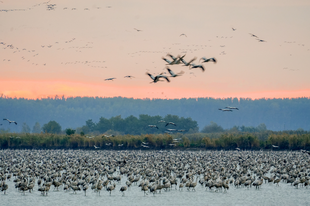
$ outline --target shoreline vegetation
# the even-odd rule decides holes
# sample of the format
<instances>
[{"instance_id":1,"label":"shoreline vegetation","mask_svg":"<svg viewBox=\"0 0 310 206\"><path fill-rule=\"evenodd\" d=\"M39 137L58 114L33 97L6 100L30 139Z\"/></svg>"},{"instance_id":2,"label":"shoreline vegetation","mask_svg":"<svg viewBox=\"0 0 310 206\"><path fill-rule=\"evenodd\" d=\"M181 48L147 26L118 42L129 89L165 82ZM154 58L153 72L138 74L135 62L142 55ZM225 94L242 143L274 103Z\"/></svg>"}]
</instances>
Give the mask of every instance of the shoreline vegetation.
<instances>
[{"instance_id":1,"label":"shoreline vegetation","mask_svg":"<svg viewBox=\"0 0 310 206\"><path fill-rule=\"evenodd\" d=\"M258 150L262 149L283 150L310 150L310 133L306 132L302 133L294 132L277 132L267 131L258 133L236 133L230 132L216 133L172 134L154 134L132 135L107 135L103 134L97 135L89 135L74 134L68 135L62 134L40 133L36 134L24 133L6 133L0 134L0 149L75 149L98 150L157 150L174 149L183 150L187 149L200 150L233 150L237 148L244 150ZM276 149L271 145L277 145Z\"/></svg>"}]
</instances>

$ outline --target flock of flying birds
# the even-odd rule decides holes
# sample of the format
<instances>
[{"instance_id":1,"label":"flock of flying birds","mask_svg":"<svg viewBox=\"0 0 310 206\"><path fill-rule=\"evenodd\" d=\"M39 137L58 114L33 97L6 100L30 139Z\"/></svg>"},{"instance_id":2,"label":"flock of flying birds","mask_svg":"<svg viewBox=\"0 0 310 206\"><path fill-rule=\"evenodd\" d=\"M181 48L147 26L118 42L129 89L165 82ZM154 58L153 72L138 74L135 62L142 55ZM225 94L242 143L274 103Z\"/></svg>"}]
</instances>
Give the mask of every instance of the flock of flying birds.
<instances>
[{"instance_id":1,"label":"flock of flying birds","mask_svg":"<svg viewBox=\"0 0 310 206\"><path fill-rule=\"evenodd\" d=\"M195 57L188 62L184 60L185 55L181 56L179 55L176 57L170 54L167 54L167 56L171 57L172 60L170 60L164 57L162 59L167 62L167 65L173 65L183 64L183 66L188 66L190 70L191 69L200 68L204 73L205 69L202 63L211 62L217 63L215 62L217 62L215 58L207 58L203 57L199 60L203 60L201 64L197 64L191 63L196 60L196 57ZM170 82L168 76L164 75L164 73L161 73L155 76L149 73L145 73L153 80L151 83L157 83L158 81L162 81L159 79L164 79L168 82ZM174 78L178 76L180 76L185 73L182 71L178 73L175 73L167 66L167 68L166 68L170 75L169 77L172 77Z\"/></svg>"},{"instance_id":2,"label":"flock of flying birds","mask_svg":"<svg viewBox=\"0 0 310 206\"><path fill-rule=\"evenodd\" d=\"M212 62L217 63L217 61L214 57L210 58L203 57L200 59L201 63L199 64L197 64L191 63L196 60L196 57L187 62L184 58L186 54L182 56L179 55L176 57L170 54L167 54L167 56L171 57L171 60L168 59L164 57L161 58L168 64L166 65L176 65L183 64L183 66L188 66L190 70L191 69L200 68L204 73L205 69L202 63ZM163 72L155 76L152 74L148 72L146 73L152 80L153 81L149 83L156 83L160 81L165 81L160 79L164 79L168 82L170 82L169 77L176 78L174 77L180 76L184 74L184 70L178 73L173 72L168 66L166 68L170 75L171 76L163 75L167 73ZM111 78L106 78L105 81L112 81L117 78L113 77ZM134 76L128 75L123 78L134 78Z\"/></svg>"}]
</instances>

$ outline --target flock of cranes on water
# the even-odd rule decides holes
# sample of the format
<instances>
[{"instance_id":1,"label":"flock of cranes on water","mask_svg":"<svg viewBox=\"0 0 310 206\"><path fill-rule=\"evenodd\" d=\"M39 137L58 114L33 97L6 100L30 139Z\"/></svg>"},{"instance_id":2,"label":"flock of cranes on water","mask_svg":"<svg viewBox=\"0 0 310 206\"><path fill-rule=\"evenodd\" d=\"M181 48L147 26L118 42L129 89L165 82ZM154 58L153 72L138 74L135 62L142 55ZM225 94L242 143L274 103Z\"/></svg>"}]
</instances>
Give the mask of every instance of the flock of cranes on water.
<instances>
[{"instance_id":1,"label":"flock of cranes on water","mask_svg":"<svg viewBox=\"0 0 310 206\"><path fill-rule=\"evenodd\" d=\"M245 189L271 187L272 185L281 186L289 184L296 188L309 187L310 176L309 157L306 152L294 151L243 151L238 149L230 151L202 151L198 152L188 151L106 151L100 150L92 151L70 150L0 150L0 189L4 194L18 192L24 195L38 192L47 197L49 192L62 190L67 193L77 194L81 190L85 196L92 190L93 194L100 196L102 191L107 191L109 195L117 189L124 197L126 191L128 195L139 195L139 190L145 195L150 194L157 195L163 192L172 192L171 195L182 192L185 188L194 195L196 190L210 192L227 192L231 190L236 195ZM142 142L143 147L148 148L147 142ZM18 190L13 190L14 186Z\"/></svg>"}]
</instances>

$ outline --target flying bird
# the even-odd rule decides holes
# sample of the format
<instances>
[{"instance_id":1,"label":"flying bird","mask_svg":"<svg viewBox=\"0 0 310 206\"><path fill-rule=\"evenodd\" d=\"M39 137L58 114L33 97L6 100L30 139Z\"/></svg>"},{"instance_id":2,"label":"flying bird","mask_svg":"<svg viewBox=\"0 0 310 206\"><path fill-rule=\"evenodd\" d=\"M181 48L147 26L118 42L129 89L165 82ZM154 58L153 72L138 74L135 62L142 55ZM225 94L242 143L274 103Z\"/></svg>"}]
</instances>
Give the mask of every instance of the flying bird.
<instances>
[{"instance_id":1,"label":"flying bird","mask_svg":"<svg viewBox=\"0 0 310 206\"><path fill-rule=\"evenodd\" d=\"M133 76L128 75L123 78L130 78L130 79L135 77Z\"/></svg>"},{"instance_id":2,"label":"flying bird","mask_svg":"<svg viewBox=\"0 0 310 206\"><path fill-rule=\"evenodd\" d=\"M257 39L259 43L260 42L266 42L266 41L261 39Z\"/></svg>"},{"instance_id":3,"label":"flying bird","mask_svg":"<svg viewBox=\"0 0 310 206\"><path fill-rule=\"evenodd\" d=\"M94 147L95 149L99 149L101 147L97 147L95 144Z\"/></svg>"},{"instance_id":4,"label":"flying bird","mask_svg":"<svg viewBox=\"0 0 310 206\"><path fill-rule=\"evenodd\" d=\"M143 31L142 30L134 28L137 32Z\"/></svg>"},{"instance_id":5,"label":"flying bird","mask_svg":"<svg viewBox=\"0 0 310 206\"><path fill-rule=\"evenodd\" d=\"M170 69L167 67L168 72L170 73L171 77L175 77L180 76L185 73L182 71L176 74Z\"/></svg>"},{"instance_id":6,"label":"flying bird","mask_svg":"<svg viewBox=\"0 0 310 206\"><path fill-rule=\"evenodd\" d=\"M253 34L249 33L252 37L258 38L259 37Z\"/></svg>"},{"instance_id":7,"label":"flying bird","mask_svg":"<svg viewBox=\"0 0 310 206\"><path fill-rule=\"evenodd\" d=\"M163 75L162 74L162 73L154 77L152 74L148 73L145 73L150 76L150 78L154 81L150 83L156 83L161 80L159 79L162 78L163 78L167 80L167 82L171 82L170 81L167 76Z\"/></svg>"},{"instance_id":8,"label":"flying bird","mask_svg":"<svg viewBox=\"0 0 310 206\"><path fill-rule=\"evenodd\" d=\"M180 57L181 56L174 57L173 55L169 54L166 55L170 57L174 60L170 63L176 64L180 64L182 60L185 56L187 54L184 54L184 55Z\"/></svg>"},{"instance_id":9,"label":"flying bird","mask_svg":"<svg viewBox=\"0 0 310 206\"><path fill-rule=\"evenodd\" d=\"M232 30L235 31L236 29L232 27Z\"/></svg>"},{"instance_id":10,"label":"flying bird","mask_svg":"<svg viewBox=\"0 0 310 206\"><path fill-rule=\"evenodd\" d=\"M6 118L2 119L5 120L7 120L10 124L13 123L15 123L17 126L17 122L16 121L12 121Z\"/></svg>"},{"instance_id":11,"label":"flying bird","mask_svg":"<svg viewBox=\"0 0 310 206\"><path fill-rule=\"evenodd\" d=\"M168 65L172 65L175 64L176 60L171 61L166 58L162 57L162 59L168 63Z\"/></svg>"},{"instance_id":12,"label":"flying bird","mask_svg":"<svg viewBox=\"0 0 310 206\"><path fill-rule=\"evenodd\" d=\"M169 125L170 124L176 126L176 124L172 122L167 122L169 123L166 123L165 127Z\"/></svg>"},{"instance_id":13,"label":"flying bird","mask_svg":"<svg viewBox=\"0 0 310 206\"><path fill-rule=\"evenodd\" d=\"M201 65L191 64L190 69L197 68L201 68L204 73L205 70L204 68L203 65L199 64Z\"/></svg>"},{"instance_id":14,"label":"flying bird","mask_svg":"<svg viewBox=\"0 0 310 206\"><path fill-rule=\"evenodd\" d=\"M156 125L147 125L152 128L156 128L159 129Z\"/></svg>"},{"instance_id":15,"label":"flying bird","mask_svg":"<svg viewBox=\"0 0 310 206\"><path fill-rule=\"evenodd\" d=\"M223 112L230 111L232 112L232 109L218 109L223 111L225 111Z\"/></svg>"},{"instance_id":16,"label":"flying bird","mask_svg":"<svg viewBox=\"0 0 310 206\"><path fill-rule=\"evenodd\" d=\"M208 62L211 61L215 63L217 63L216 59L214 58L207 58L203 57L199 60L203 60L202 63Z\"/></svg>"},{"instance_id":17,"label":"flying bird","mask_svg":"<svg viewBox=\"0 0 310 206\"><path fill-rule=\"evenodd\" d=\"M117 78L108 78L104 80L107 81L112 81Z\"/></svg>"},{"instance_id":18,"label":"flying bird","mask_svg":"<svg viewBox=\"0 0 310 206\"><path fill-rule=\"evenodd\" d=\"M190 66L193 61L196 60L196 57L195 57L188 62L186 62L182 57L181 61L182 61L184 65L182 66Z\"/></svg>"},{"instance_id":19,"label":"flying bird","mask_svg":"<svg viewBox=\"0 0 310 206\"><path fill-rule=\"evenodd\" d=\"M279 148L279 146L273 145L271 146L274 148Z\"/></svg>"},{"instance_id":20,"label":"flying bird","mask_svg":"<svg viewBox=\"0 0 310 206\"><path fill-rule=\"evenodd\" d=\"M183 33L181 34L180 35L180 36L184 36L187 37L187 35Z\"/></svg>"},{"instance_id":21,"label":"flying bird","mask_svg":"<svg viewBox=\"0 0 310 206\"><path fill-rule=\"evenodd\" d=\"M228 106L224 108L231 109L240 110L236 107L232 107Z\"/></svg>"}]
</instances>

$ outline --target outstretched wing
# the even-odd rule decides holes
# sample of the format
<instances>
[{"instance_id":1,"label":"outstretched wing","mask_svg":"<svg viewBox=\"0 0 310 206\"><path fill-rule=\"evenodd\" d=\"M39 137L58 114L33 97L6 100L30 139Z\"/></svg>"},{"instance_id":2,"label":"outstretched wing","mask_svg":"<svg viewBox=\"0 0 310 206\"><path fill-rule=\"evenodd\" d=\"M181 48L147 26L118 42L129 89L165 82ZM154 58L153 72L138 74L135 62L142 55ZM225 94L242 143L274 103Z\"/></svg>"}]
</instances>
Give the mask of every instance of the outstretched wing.
<instances>
[{"instance_id":1,"label":"outstretched wing","mask_svg":"<svg viewBox=\"0 0 310 206\"><path fill-rule=\"evenodd\" d=\"M170 69L168 68L167 67L168 72L172 75L170 76L175 76L174 72Z\"/></svg>"},{"instance_id":2,"label":"outstretched wing","mask_svg":"<svg viewBox=\"0 0 310 206\"><path fill-rule=\"evenodd\" d=\"M163 57L162 59L168 63L169 64L173 63L167 59Z\"/></svg>"},{"instance_id":3,"label":"outstretched wing","mask_svg":"<svg viewBox=\"0 0 310 206\"><path fill-rule=\"evenodd\" d=\"M155 80L155 78L152 74L148 73L145 73L149 76L151 76L149 77L153 80Z\"/></svg>"}]
</instances>

